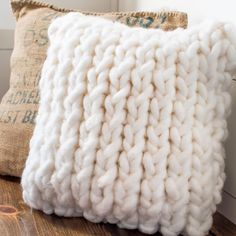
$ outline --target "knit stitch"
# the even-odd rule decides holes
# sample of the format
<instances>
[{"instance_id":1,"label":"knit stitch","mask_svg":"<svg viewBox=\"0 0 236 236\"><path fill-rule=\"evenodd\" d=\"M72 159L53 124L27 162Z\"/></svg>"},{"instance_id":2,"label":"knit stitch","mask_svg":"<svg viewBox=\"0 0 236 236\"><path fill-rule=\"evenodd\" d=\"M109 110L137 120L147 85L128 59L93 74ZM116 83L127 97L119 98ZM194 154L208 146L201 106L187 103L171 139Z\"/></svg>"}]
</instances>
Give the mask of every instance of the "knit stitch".
<instances>
[{"instance_id":1,"label":"knit stitch","mask_svg":"<svg viewBox=\"0 0 236 236\"><path fill-rule=\"evenodd\" d=\"M60 216L83 216L94 223L103 221L117 224L122 228L137 229L146 233L154 233L159 230L166 236L176 236L182 231L191 236L205 236L212 225L212 216L221 198L221 190L225 179L224 168L224 153L223 142L227 135L226 119L230 110L230 100L229 89L232 77L230 70L234 67L236 60L236 41L233 25L222 23L205 23L186 30L180 29L168 32L157 29L130 28L121 24L76 13L70 13L53 21L49 29L50 48L42 72L40 83L41 100L35 129L30 145L30 152L22 178L23 196L26 203L33 208L42 210L48 214L54 213Z\"/></svg>"}]
</instances>

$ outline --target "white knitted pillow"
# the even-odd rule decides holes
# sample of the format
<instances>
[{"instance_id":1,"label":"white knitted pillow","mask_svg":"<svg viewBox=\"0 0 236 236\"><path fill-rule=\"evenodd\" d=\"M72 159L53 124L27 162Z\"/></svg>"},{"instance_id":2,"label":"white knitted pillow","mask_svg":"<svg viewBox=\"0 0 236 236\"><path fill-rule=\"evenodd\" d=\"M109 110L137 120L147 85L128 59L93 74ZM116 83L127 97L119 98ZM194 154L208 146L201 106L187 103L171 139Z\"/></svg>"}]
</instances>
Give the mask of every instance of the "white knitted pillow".
<instances>
[{"instance_id":1,"label":"white knitted pillow","mask_svg":"<svg viewBox=\"0 0 236 236\"><path fill-rule=\"evenodd\" d=\"M236 42L231 24L205 23L186 30L180 29L170 32L154 29L132 28L102 19L71 13L54 21L49 28L49 36L51 44L43 69L40 87L41 97L39 112L33 137L30 146L30 151L22 179L24 201L35 209L40 209L49 214L54 213L61 216L82 216L93 222L107 221L125 228L137 228L146 233L153 233L159 230L166 236L173 236L183 232L191 236L205 236L212 225L212 215L221 199L221 191L225 177L224 170L224 153L223 142L227 136L226 117L229 113L230 101L229 89L231 82L231 75L229 71L236 62Z\"/></svg>"}]
</instances>

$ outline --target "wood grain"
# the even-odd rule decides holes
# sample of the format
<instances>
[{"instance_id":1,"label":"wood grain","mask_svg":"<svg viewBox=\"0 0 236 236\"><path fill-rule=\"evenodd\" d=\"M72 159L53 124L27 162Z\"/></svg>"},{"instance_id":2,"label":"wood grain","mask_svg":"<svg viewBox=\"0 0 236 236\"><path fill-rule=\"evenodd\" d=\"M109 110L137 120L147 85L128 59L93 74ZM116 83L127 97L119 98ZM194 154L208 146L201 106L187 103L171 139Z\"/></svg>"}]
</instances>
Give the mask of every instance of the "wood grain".
<instances>
[{"instance_id":1,"label":"wood grain","mask_svg":"<svg viewBox=\"0 0 236 236\"><path fill-rule=\"evenodd\" d=\"M0 236L66 236L70 235L75 236L89 236L93 235L102 236L145 236L136 230L123 230L114 225L106 224L97 224L91 223L82 218L66 218L58 217L54 215L48 216L39 211L32 210L24 204L21 195L21 190L20 181L18 178L8 177L0 177ZM215 223L210 234L212 236L232 236L236 235L236 226L235 226L221 215L218 213L214 217ZM155 236L162 236L158 232Z\"/></svg>"}]
</instances>

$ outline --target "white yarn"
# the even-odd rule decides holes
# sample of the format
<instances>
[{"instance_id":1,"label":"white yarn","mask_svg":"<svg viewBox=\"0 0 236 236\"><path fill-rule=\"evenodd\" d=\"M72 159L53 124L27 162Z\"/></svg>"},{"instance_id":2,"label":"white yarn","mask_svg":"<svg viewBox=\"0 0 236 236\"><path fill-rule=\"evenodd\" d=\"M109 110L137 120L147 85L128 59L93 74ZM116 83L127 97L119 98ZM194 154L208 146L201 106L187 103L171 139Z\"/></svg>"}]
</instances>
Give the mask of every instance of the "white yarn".
<instances>
[{"instance_id":1,"label":"white yarn","mask_svg":"<svg viewBox=\"0 0 236 236\"><path fill-rule=\"evenodd\" d=\"M83 216L93 222L109 221L125 228L137 228L146 233L153 233L159 230L166 236L174 236L182 232L191 236L205 236L212 225L212 215L221 199L221 190L225 179L224 168L224 149L222 143L227 135L226 117L229 113L230 103L229 89L232 77L229 70L236 61L236 42L232 27L228 24L220 23L205 23L186 30L180 29L169 32L153 29L130 28L121 24L75 13L70 13L53 21L49 29L49 38L51 43L43 69L40 84L41 101L35 129L30 145L30 152L22 178L23 194L25 202L35 209L40 209L48 214L55 213L61 216Z\"/></svg>"}]
</instances>

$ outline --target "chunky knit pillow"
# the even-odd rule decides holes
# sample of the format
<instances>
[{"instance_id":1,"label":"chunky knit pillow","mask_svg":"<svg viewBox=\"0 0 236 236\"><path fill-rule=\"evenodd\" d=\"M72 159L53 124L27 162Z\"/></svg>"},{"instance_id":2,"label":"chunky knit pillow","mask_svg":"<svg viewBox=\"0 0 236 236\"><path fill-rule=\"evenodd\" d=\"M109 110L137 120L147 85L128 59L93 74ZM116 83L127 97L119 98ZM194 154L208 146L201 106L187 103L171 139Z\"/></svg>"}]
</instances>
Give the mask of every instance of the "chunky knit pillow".
<instances>
[{"instance_id":1,"label":"chunky knit pillow","mask_svg":"<svg viewBox=\"0 0 236 236\"><path fill-rule=\"evenodd\" d=\"M41 100L36 125L30 147L30 151L22 179L24 201L33 208L42 210L48 214L54 213L61 216L83 216L94 223L104 221L117 224L121 227L132 229L137 228L146 233L153 233L159 230L166 236L177 235L182 231L191 236L205 236L212 225L212 215L221 199L221 191L224 180L224 153L223 142L227 136L226 117L229 113L230 101L229 89L231 82L230 71L236 61L236 42L231 25L222 23L205 23L186 30L180 29L170 32L154 29L130 28L122 24L75 13L71 13L54 21L49 28L49 37L51 44L43 69L40 84Z\"/></svg>"}]
</instances>

